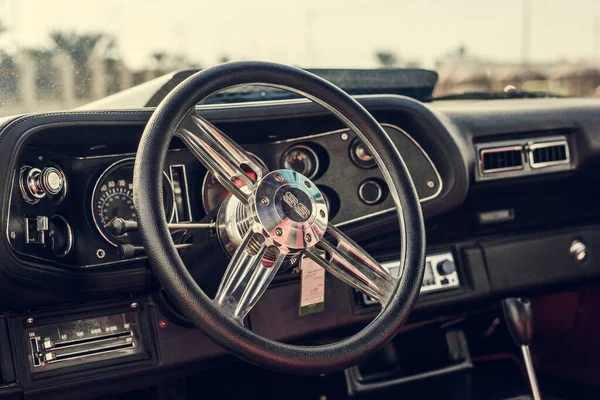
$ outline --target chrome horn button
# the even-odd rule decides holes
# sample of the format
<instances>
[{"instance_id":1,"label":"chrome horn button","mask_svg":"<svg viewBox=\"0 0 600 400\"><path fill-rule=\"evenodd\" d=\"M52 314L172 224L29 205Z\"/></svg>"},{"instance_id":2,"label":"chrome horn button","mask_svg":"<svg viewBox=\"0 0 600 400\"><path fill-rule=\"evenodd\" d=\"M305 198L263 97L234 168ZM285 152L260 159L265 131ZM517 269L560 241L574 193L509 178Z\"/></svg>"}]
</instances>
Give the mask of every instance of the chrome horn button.
<instances>
[{"instance_id":1,"label":"chrome horn button","mask_svg":"<svg viewBox=\"0 0 600 400\"><path fill-rule=\"evenodd\" d=\"M289 170L275 170L266 175L258 184L255 194L255 204L257 217L264 230L275 243L290 250L302 250L313 246L322 238L326 230L328 221L327 207L323 196L315 184L299 173Z\"/></svg>"}]
</instances>

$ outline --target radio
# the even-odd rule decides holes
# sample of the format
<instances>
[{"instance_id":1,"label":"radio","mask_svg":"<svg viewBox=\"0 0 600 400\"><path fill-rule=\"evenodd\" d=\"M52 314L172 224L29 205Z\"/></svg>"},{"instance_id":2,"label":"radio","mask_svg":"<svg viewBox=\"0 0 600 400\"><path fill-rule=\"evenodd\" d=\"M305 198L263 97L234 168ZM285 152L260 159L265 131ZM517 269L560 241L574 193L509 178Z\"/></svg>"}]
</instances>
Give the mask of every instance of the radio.
<instances>
[{"instance_id":1,"label":"radio","mask_svg":"<svg viewBox=\"0 0 600 400\"><path fill-rule=\"evenodd\" d=\"M425 270L422 285L420 291L421 294L426 293L442 291L460 287L460 283L457 272L453 256L451 252L445 252L426 256ZM397 276L400 269L400 261L389 261L380 264L393 276ZM378 304L377 302L364 294L362 294L363 303L366 305Z\"/></svg>"},{"instance_id":2,"label":"radio","mask_svg":"<svg viewBox=\"0 0 600 400\"><path fill-rule=\"evenodd\" d=\"M105 361L123 357L140 355L145 352L139 324L139 313L133 311L93 318L81 319L33 327L25 331L30 355L29 359L30 369L33 373L42 372L64 367L79 365L90 362Z\"/></svg>"}]
</instances>

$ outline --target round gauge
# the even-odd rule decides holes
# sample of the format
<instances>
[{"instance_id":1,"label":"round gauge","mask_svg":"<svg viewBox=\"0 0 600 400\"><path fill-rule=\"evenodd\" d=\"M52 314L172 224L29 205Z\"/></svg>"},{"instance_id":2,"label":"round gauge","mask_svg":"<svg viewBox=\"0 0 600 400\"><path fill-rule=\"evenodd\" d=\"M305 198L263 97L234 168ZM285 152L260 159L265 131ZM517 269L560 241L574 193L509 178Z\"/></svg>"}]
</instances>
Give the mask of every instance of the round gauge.
<instances>
[{"instance_id":1,"label":"round gauge","mask_svg":"<svg viewBox=\"0 0 600 400\"><path fill-rule=\"evenodd\" d=\"M284 169L292 170L301 174L310 179L315 177L319 169L319 160L314 150L305 145L296 145L287 150L282 157L282 165Z\"/></svg>"},{"instance_id":2,"label":"round gauge","mask_svg":"<svg viewBox=\"0 0 600 400\"><path fill-rule=\"evenodd\" d=\"M133 221L137 221L137 216L133 200L133 175L134 159L127 159L116 162L104 171L95 185L92 196L92 211L94 223L102 237L109 243L114 246L121 244L140 244L141 240L138 232L130 232L120 236L116 236L112 232L110 225L117 218ZM167 219L171 221L174 215L174 196L170 180L165 173L163 184L163 197Z\"/></svg>"},{"instance_id":3,"label":"round gauge","mask_svg":"<svg viewBox=\"0 0 600 400\"><path fill-rule=\"evenodd\" d=\"M213 211L222 204L225 199L232 194L226 189L225 189L211 172L207 172L204 179L202 187L202 200L203 206L207 214ZM251 153L249 153L263 168L268 169L265 163L255 155ZM256 180L256 174L252 171L248 171L247 174L251 179Z\"/></svg>"},{"instance_id":4,"label":"round gauge","mask_svg":"<svg viewBox=\"0 0 600 400\"><path fill-rule=\"evenodd\" d=\"M359 167L364 169L368 169L376 167L376 161L368 149L362 141L357 137L352 143L350 147L350 156L355 165Z\"/></svg>"}]
</instances>

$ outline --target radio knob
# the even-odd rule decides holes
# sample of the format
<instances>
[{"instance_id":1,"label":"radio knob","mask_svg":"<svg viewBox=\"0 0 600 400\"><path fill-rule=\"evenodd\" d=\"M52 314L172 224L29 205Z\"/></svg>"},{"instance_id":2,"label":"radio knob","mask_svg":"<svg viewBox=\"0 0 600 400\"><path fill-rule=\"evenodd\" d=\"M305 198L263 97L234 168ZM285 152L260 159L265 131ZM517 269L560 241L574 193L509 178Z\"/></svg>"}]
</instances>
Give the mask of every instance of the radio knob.
<instances>
[{"instance_id":1,"label":"radio knob","mask_svg":"<svg viewBox=\"0 0 600 400\"><path fill-rule=\"evenodd\" d=\"M443 276L451 274L455 272L456 268L454 262L448 259L442 261L437 264L437 269L440 275L444 275Z\"/></svg>"}]
</instances>

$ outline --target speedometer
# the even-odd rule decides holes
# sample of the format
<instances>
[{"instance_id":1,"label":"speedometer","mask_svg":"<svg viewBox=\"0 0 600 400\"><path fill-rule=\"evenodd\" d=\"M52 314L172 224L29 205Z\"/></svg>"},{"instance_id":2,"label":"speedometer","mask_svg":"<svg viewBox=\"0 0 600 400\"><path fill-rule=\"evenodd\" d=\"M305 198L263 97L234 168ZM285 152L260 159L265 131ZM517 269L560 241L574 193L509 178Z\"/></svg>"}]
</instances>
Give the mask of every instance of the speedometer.
<instances>
[{"instance_id":1,"label":"speedometer","mask_svg":"<svg viewBox=\"0 0 600 400\"><path fill-rule=\"evenodd\" d=\"M92 196L92 210L94 223L101 236L109 243L114 246L121 244L141 244L138 232L132 232L117 236L112 233L111 224L116 218L133 221L137 221L137 216L133 200L133 173L134 159L126 159L114 163L104 171L96 183ZM174 207L173 192L170 181L165 173L163 184L163 197L167 219L171 221L174 215Z\"/></svg>"},{"instance_id":2,"label":"speedometer","mask_svg":"<svg viewBox=\"0 0 600 400\"><path fill-rule=\"evenodd\" d=\"M102 225L107 228L109 227L113 220L117 218L121 218L127 220L136 220L137 217L133 203L133 193L131 188L129 188L129 184L126 183L127 187L109 187L106 191L101 192L100 201L98 204L98 213L100 217Z\"/></svg>"}]
</instances>

